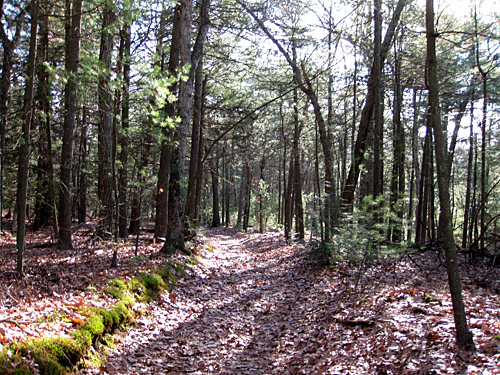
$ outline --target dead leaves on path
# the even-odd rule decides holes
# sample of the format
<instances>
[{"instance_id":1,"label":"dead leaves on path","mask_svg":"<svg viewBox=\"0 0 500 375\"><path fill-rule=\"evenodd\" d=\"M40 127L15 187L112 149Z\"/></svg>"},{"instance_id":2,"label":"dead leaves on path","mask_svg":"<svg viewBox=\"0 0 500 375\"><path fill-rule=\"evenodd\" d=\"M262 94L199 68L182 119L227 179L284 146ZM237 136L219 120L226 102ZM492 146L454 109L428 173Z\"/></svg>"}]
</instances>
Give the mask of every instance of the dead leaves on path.
<instances>
[{"instance_id":1,"label":"dead leaves on path","mask_svg":"<svg viewBox=\"0 0 500 375\"><path fill-rule=\"evenodd\" d=\"M403 261L387 261L370 268L361 278L355 291L357 275L350 278L333 270L315 268L298 248L278 242L275 234L247 236L219 229L207 232L205 240L216 250L205 254L205 266L193 268L191 276L182 280L175 292L177 297L164 296L170 303L167 308L156 311L149 324L134 330L111 356L107 365L111 374L162 373L185 374L494 374L500 371L499 342L491 336L498 330L500 304L494 291L477 288L471 278L466 280L466 301L479 351L472 356L455 347L453 321L444 268L436 268L433 254L421 254L422 270L416 269L414 264Z\"/></svg>"},{"instance_id":2,"label":"dead leaves on path","mask_svg":"<svg viewBox=\"0 0 500 375\"><path fill-rule=\"evenodd\" d=\"M369 374L500 374L500 342L493 337L500 335L499 269L480 265L463 265L464 299L478 350L476 354L470 355L455 346L454 327L445 269L436 265L436 255L429 252L413 256L420 266L405 259L383 261L366 270L358 279L358 266L352 271L347 263L332 269L319 268L311 264L300 247L286 245L278 233L246 234L220 228L206 231L204 241L215 250L205 252L200 265L192 266L175 290L163 294L155 304L141 305L144 315L111 355L108 362L99 368L86 370L88 374ZM81 243L79 252L64 252L32 247L28 251L28 276L21 281L6 274L0 278L0 343L31 336L66 334L86 320L80 307L105 305L110 302L97 296L94 289L108 278L122 276L160 261L149 256L158 252L161 245L147 244L139 248L139 257L135 258L133 247L124 245L119 249L121 264L117 270L108 270L113 247L85 246ZM14 250L7 247L0 261L0 271L12 269ZM487 280L487 287L479 287L477 280Z\"/></svg>"}]
</instances>

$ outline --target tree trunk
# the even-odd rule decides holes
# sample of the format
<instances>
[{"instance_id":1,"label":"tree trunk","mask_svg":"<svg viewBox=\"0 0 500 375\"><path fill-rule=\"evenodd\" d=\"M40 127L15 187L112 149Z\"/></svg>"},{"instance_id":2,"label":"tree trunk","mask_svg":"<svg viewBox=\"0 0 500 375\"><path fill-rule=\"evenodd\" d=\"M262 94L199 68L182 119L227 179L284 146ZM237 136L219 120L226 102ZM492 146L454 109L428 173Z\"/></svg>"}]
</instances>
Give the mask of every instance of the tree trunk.
<instances>
[{"instance_id":1,"label":"tree trunk","mask_svg":"<svg viewBox=\"0 0 500 375\"><path fill-rule=\"evenodd\" d=\"M80 33L82 0L66 0L66 30L65 41L66 51L65 68L69 77L65 84L64 103L64 121L62 142L60 176L59 213L59 246L63 249L72 249L71 230L72 174L73 148L73 137L75 125L75 119L77 107L77 89L80 48Z\"/></svg>"},{"instance_id":2,"label":"tree trunk","mask_svg":"<svg viewBox=\"0 0 500 375\"><path fill-rule=\"evenodd\" d=\"M98 92L98 110L99 114L98 131L98 176L97 189L99 205L99 220L97 228L97 235L101 238L111 238L113 231L113 187L112 164L112 146L113 138L112 134L113 124L112 120L113 108L113 103L110 84L110 79L113 44L113 34L110 29L114 21L115 17L113 9L114 5L112 0L106 0L104 4L101 35L100 51L99 60L101 64L101 70L99 75Z\"/></svg>"},{"instance_id":3,"label":"tree trunk","mask_svg":"<svg viewBox=\"0 0 500 375\"><path fill-rule=\"evenodd\" d=\"M83 106L82 114L79 157L79 172L80 174L78 180L77 209L78 223L81 224L86 222L87 216L87 192L88 184L87 180L88 156L89 151L88 148L88 131L87 108Z\"/></svg>"},{"instance_id":4,"label":"tree trunk","mask_svg":"<svg viewBox=\"0 0 500 375\"><path fill-rule=\"evenodd\" d=\"M167 240L164 246L164 251L171 253L177 250L186 251L184 241L184 230L185 226L184 213L185 208L184 204L185 200L184 194L185 158L188 132L191 119L192 97L195 73L202 56L203 46L209 27L209 16L210 0L203 0L201 4L199 25L197 37L191 54L190 50L192 6L191 1L181 0L181 41L180 46L181 50L180 57L181 66L190 66L188 80L180 82L179 109L179 116L181 121L177 130L175 139L176 143L172 155L172 165L170 177L169 196L169 211L167 231Z\"/></svg>"},{"instance_id":5,"label":"tree trunk","mask_svg":"<svg viewBox=\"0 0 500 375\"><path fill-rule=\"evenodd\" d=\"M248 160L245 160L244 172L245 178L244 204L243 215L243 228L245 232L248 230L249 225L250 211L251 189L251 175L250 166Z\"/></svg>"},{"instance_id":6,"label":"tree trunk","mask_svg":"<svg viewBox=\"0 0 500 375\"><path fill-rule=\"evenodd\" d=\"M293 209L293 196L294 166L293 159L290 159L289 168L288 179L285 190L284 204L285 208L284 219L285 238L288 242L292 237L292 232L291 234L292 229Z\"/></svg>"},{"instance_id":7,"label":"tree trunk","mask_svg":"<svg viewBox=\"0 0 500 375\"><path fill-rule=\"evenodd\" d=\"M129 124L130 95L129 92L130 83L131 53L131 24L125 24L121 33L124 40L124 51L122 97L121 127L118 141L120 145L119 159L120 163L118 174L119 217L118 224L118 232L120 238L127 238L128 208L128 201L127 197L128 187L128 162L129 140L128 134Z\"/></svg>"},{"instance_id":8,"label":"tree trunk","mask_svg":"<svg viewBox=\"0 0 500 375\"><path fill-rule=\"evenodd\" d=\"M154 238L166 237L167 233L168 215L168 209L169 179L171 170L172 152L172 139L173 133L170 127L162 127L161 131L163 136L162 145L160 153L160 163L158 173L158 178L156 196L156 208L155 229ZM181 3L178 1L174 11L172 31L172 37L168 67L170 75L177 74L177 70L179 66L181 35ZM175 102L164 103L163 112L165 117L174 118L177 106ZM160 37L158 43L159 45L163 43L164 23L160 27ZM178 84L174 84L170 89L172 93L178 93Z\"/></svg>"},{"instance_id":9,"label":"tree trunk","mask_svg":"<svg viewBox=\"0 0 500 375\"><path fill-rule=\"evenodd\" d=\"M212 215L212 222L211 226L216 227L220 226L220 217L219 208L220 204L219 195L219 171L218 152L216 156L212 162L211 168L212 190L212 202L213 206Z\"/></svg>"},{"instance_id":10,"label":"tree trunk","mask_svg":"<svg viewBox=\"0 0 500 375\"><path fill-rule=\"evenodd\" d=\"M371 121L375 103L375 96L380 80L380 71L376 69L375 60L369 73L368 84L368 89L367 96L365 100L365 105L362 112L361 119L356 140L353 151L353 158L347 179L342 192L342 203L345 209L353 205L354 198L354 194L359 176L361 164L363 163L367 137ZM403 9L408 0L398 0L393 16L386 32L380 52L380 64L384 63L390 46L392 42L393 36Z\"/></svg>"},{"instance_id":11,"label":"tree trunk","mask_svg":"<svg viewBox=\"0 0 500 375\"><path fill-rule=\"evenodd\" d=\"M266 164L266 160L265 149L264 150L261 158L260 167L260 171L258 191L259 216L259 233L264 233L264 195L263 191L265 179L264 181L264 169Z\"/></svg>"},{"instance_id":12,"label":"tree trunk","mask_svg":"<svg viewBox=\"0 0 500 375\"><path fill-rule=\"evenodd\" d=\"M443 236L443 247L445 252L449 286L452 299L453 311L455 322L457 344L465 347L469 350L475 350L472 333L469 329L466 316L462 295L462 288L459 275L458 262L453 231L450 203L447 167L446 142L443 132L439 108L439 100L437 70L436 47L436 34L434 28L434 17L433 0L426 0L426 23L427 57L426 61L428 86L429 92L429 118L434 132L435 150L438 181L440 206L440 216L441 228Z\"/></svg>"},{"instance_id":13,"label":"tree trunk","mask_svg":"<svg viewBox=\"0 0 500 375\"><path fill-rule=\"evenodd\" d=\"M410 241L412 237L414 224L413 226L412 220L414 211L413 204L414 198L416 194L416 186L418 186L420 178L419 179L418 160L418 121L417 92L417 88L413 87L413 98L412 102L413 110L413 120L411 138L412 161L411 162L411 173L409 187L410 194L409 197L408 220L407 241Z\"/></svg>"},{"instance_id":14,"label":"tree trunk","mask_svg":"<svg viewBox=\"0 0 500 375\"><path fill-rule=\"evenodd\" d=\"M186 206L186 215L189 225L193 226L196 222L195 218L196 208L196 193L195 191L198 174L198 169L199 159L202 153L200 147L200 136L202 104L203 86L203 61L201 60L197 68L195 80L194 95L193 118L191 142L191 146L189 170L188 190Z\"/></svg>"},{"instance_id":15,"label":"tree trunk","mask_svg":"<svg viewBox=\"0 0 500 375\"><path fill-rule=\"evenodd\" d=\"M33 230L37 231L52 221L54 225L56 239L58 233L57 222L55 218L54 170L52 160L51 110L49 73L44 63L48 63L49 37L49 31L48 18L50 3L46 0L40 2L41 15L39 18L39 39L37 55L37 63L36 72L38 79L37 95L38 111L36 120L39 131L39 138L38 143L39 155L37 169L37 194L35 206L35 216L33 224Z\"/></svg>"},{"instance_id":16,"label":"tree trunk","mask_svg":"<svg viewBox=\"0 0 500 375\"><path fill-rule=\"evenodd\" d=\"M0 233L3 229L2 224L3 206L4 208L3 195L4 164L6 149L6 142L5 144L7 118L9 106L8 107L9 94L11 82L12 64L12 55L20 40L25 14L24 8L16 18L16 22L14 35L11 41L5 30L3 22L0 22L0 34L3 50L2 71L0 81ZM3 18L4 5L4 1L0 0L0 17Z\"/></svg>"},{"instance_id":17,"label":"tree trunk","mask_svg":"<svg viewBox=\"0 0 500 375\"><path fill-rule=\"evenodd\" d=\"M300 166L299 143L301 130L299 126L298 101L298 93L296 87L293 91L294 108L293 111L294 131L292 155L293 155L294 170L293 179L293 186L295 202L295 213L296 231L300 240L303 240L305 236L304 229L304 216L302 202L302 186ZM296 42L293 38L292 43L293 62L296 67L297 62ZM295 83L300 80L295 76ZM297 71L293 73L296 75Z\"/></svg>"},{"instance_id":18,"label":"tree trunk","mask_svg":"<svg viewBox=\"0 0 500 375\"><path fill-rule=\"evenodd\" d=\"M474 89L472 89L471 92L470 124L469 146L468 159L467 175L466 190L465 202L464 211L464 216L462 240L462 249L466 249L468 244L468 237L469 223L471 207L471 188L473 172L474 143L474 133L473 129L474 115ZM472 228L472 223L470 225Z\"/></svg>"},{"instance_id":19,"label":"tree trunk","mask_svg":"<svg viewBox=\"0 0 500 375\"><path fill-rule=\"evenodd\" d=\"M383 192L383 170L382 166L381 147L383 140L383 128L384 118L382 105L383 101L383 93L381 89L382 73L381 54L382 32L382 19L381 0L374 0L374 56L373 69L380 78L376 80L374 91L374 114L373 119L374 123L373 140L373 167L372 171L373 175L372 196L376 201ZM378 224L379 218L379 207L375 205L374 222Z\"/></svg>"},{"instance_id":20,"label":"tree trunk","mask_svg":"<svg viewBox=\"0 0 500 375\"><path fill-rule=\"evenodd\" d=\"M25 82L26 82L22 112L22 141L20 146L19 157L17 193L17 210L18 214L17 219L17 271L19 275L23 275L25 242L26 218L26 210L30 148L31 139L30 136L30 131L32 120L33 98L35 71L37 44L38 18L39 7L38 2L35 0L31 2L30 16L31 18L30 23L31 31L29 47L29 52L26 71Z\"/></svg>"}]
</instances>

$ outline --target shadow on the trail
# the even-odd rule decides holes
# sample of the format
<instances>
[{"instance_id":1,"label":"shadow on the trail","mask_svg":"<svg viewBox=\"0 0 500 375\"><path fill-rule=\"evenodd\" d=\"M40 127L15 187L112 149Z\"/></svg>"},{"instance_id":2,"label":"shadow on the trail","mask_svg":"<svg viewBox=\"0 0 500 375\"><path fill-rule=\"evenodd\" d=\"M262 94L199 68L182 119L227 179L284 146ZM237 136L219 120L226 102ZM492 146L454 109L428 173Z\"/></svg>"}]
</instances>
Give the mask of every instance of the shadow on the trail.
<instances>
[{"instance_id":1,"label":"shadow on the trail","mask_svg":"<svg viewBox=\"0 0 500 375\"><path fill-rule=\"evenodd\" d=\"M369 346L368 337L372 331L356 327L347 328L337 323L332 317L342 311L341 299L350 285L343 284L341 290L325 290L324 278L316 278L317 273L306 258L290 253L281 254L275 250L286 245L283 240L276 241L276 236L251 236L218 228L209 234L218 241L239 239L246 252L254 253L260 260L263 254L272 253L263 264L214 273L208 277L189 280L182 285L183 290L178 294L200 306L211 305L207 308L194 309L191 317L174 327L161 329L155 333L138 334L139 342L110 357L109 370L121 374L316 374L335 365L337 353L349 369L350 349L356 340L365 340ZM375 367L378 359L392 355L388 348L378 348L378 355L356 357L356 366L367 369L366 373L389 373ZM228 246L225 252L229 254L242 250L237 246ZM397 275L397 279L409 278L412 270ZM364 281L370 289L375 287L374 280ZM420 355L425 361L430 354L423 351ZM375 276L368 273L363 278L367 279ZM378 314L384 315L383 304Z\"/></svg>"}]
</instances>

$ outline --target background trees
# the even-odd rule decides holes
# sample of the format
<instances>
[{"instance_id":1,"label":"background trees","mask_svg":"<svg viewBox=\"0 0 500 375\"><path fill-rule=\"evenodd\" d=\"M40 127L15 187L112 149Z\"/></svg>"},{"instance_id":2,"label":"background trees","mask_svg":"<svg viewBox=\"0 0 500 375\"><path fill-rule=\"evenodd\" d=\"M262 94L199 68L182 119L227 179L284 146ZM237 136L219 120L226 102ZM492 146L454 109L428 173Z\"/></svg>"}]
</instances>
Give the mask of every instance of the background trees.
<instances>
[{"instance_id":1,"label":"background trees","mask_svg":"<svg viewBox=\"0 0 500 375\"><path fill-rule=\"evenodd\" d=\"M165 250L184 249L184 241L202 224L233 224L247 230L283 229L288 239L303 239L310 235L334 243L351 229L386 252L413 242L419 246L440 241L445 232L436 184L441 161L436 161L435 130L427 120L429 91L425 65L424 10L418 3L402 1L319 2L182 1L175 4L156 0L62 1L17 2L4 0L1 4L2 69L0 99L1 140L0 203L3 218L16 216L34 230L50 226L61 247L72 248L72 219L96 224L95 234L102 237L137 235L141 219L155 220L155 238L167 240ZM488 256L498 262L498 140L498 18L482 12L465 6L461 15L444 10L436 31L437 83L440 94L441 123L446 145L446 168L453 233L468 255ZM34 76L30 79L30 11L39 2L40 8ZM33 83L33 109L26 113L24 91ZM16 175L18 164L27 166L26 193L22 188L24 177Z\"/></svg>"}]
</instances>

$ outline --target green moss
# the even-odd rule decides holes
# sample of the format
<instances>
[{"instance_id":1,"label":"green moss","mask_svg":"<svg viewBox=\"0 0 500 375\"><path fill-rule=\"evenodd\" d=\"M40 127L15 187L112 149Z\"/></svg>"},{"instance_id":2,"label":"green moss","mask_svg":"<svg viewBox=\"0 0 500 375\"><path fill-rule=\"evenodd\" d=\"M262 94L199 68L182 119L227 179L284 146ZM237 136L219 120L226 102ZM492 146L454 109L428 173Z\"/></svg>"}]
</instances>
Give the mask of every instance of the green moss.
<instances>
[{"instance_id":1,"label":"green moss","mask_svg":"<svg viewBox=\"0 0 500 375\"><path fill-rule=\"evenodd\" d=\"M96 314L91 316L82 324L81 329L84 330L88 331L93 339L98 335L102 334L104 332L105 328L102 317L100 315Z\"/></svg>"},{"instance_id":2,"label":"green moss","mask_svg":"<svg viewBox=\"0 0 500 375\"><path fill-rule=\"evenodd\" d=\"M493 338L499 341L500 341L500 335L497 335L493 336Z\"/></svg>"},{"instance_id":3,"label":"green moss","mask_svg":"<svg viewBox=\"0 0 500 375\"><path fill-rule=\"evenodd\" d=\"M109 348L113 348L117 346L116 345L114 339L112 335L108 333L104 335L102 341L105 346Z\"/></svg>"},{"instance_id":4,"label":"green moss","mask_svg":"<svg viewBox=\"0 0 500 375\"><path fill-rule=\"evenodd\" d=\"M97 350L105 353L107 349L115 346L114 339L110 334L118 327L123 327L127 326L135 321L134 311L130 308L138 300L148 302L157 294L166 289L171 290L176 284L178 274L185 274L185 264L178 262L168 262L155 271L144 272L133 278L127 283L122 280L116 279L110 281L104 292L120 300L108 309L80 309L80 313L89 316L83 324L67 338L48 338L32 340L26 343L12 345L0 351L0 374L8 374L29 375L37 373L44 375L61 375L71 371L77 364L92 363L102 363L101 354L88 350L92 345L96 345ZM67 319L66 312L56 312L44 319L51 321L55 321ZM200 261L194 257L190 257L188 262L194 264ZM34 362L38 365L33 367Z\"/></svg>"},{"instance_id":5,"label":"green moss","mask_svg":"<svg viewBox=\"0 0 500 375\"><path fill-rule=\"evenodd\" d=\"M172 269L172 265L168 264L167 264L163 266L158 270L159 277L160 276L166 284L167 289L169 290L173 289L176 285L177 281L177 277Z\"/></svg>"},{"instance_id":6,"label":"green moss","mask_svg":"<svg viewBox=\"0 0 500 375\"><path fill-rule=\"evenodd\" d=\"M104 291L110 295L117 299L122 300L125 298L127 290L127 286L123 280L117 279L113 279L105 289Z\"/></svg>"},{"instance_id":7,"label":"green moss","mask_svg":"<svg viewBox=\"0 0 500 375\"><path fill-rule=\"evenodd\" d=\"M145 286L148 291L156 292L156 293L166 288L166 285L161 276L155 273L144 273L140 275L140 277L144 286Z\"/></svg>"}]
</instances>

